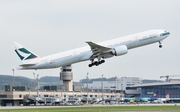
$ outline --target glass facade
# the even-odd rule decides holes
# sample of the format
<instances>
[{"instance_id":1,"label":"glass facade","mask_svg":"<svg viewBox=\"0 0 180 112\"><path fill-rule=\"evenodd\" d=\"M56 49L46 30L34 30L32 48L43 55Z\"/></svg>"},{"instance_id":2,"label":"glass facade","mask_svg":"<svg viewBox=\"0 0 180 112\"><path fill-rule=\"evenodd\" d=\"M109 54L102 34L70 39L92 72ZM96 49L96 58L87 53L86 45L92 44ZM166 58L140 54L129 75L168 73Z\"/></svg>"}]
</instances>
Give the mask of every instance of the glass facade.
<instances>
[{"instance_id":1,"label":"glass facade","mask_svg":"<svg viewBox=\"0 0 180 112\"><path fill-rule=\"evenodd\" d=\"M176 85L159 85L155 86L141 87L141 97L151 97L156 91L157 93L157 98L165 98L165 97L168 93L170 94L170 98L180 98L180 84Z\"/></svg>"}]
</instances>

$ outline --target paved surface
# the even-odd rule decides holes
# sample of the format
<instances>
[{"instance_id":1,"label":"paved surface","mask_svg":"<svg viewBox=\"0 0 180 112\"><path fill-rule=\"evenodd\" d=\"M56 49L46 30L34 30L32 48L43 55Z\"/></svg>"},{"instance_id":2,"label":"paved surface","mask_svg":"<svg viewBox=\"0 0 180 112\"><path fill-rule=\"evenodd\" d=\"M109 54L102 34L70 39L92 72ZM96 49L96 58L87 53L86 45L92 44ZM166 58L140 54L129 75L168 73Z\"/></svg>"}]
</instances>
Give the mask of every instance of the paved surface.
<instances>
[{"instance_id":1,"label":"paved surface","mask_svg":"<svg viewBox=\"0 0 180 112\"><path fill-rule=\"evenodd\" d=\"M168 106L166 105L171 106L169 105L176 106L180 106L180 103L174 103L176 104L170 103L172 104L123 104L117 105L119 104L107 105L103 105L99 104L89 105L75 106L12 106L4 107L0 107L0 109L16 109L31 108L61 108L61 107L65 108L68 107L66 108L77 107L86 107L101 106L128 106L126 107L131 106L156 106L154 105L159 106ZM158 111L139 111L142 112L180 112L180 110L160 110ZM137 111L109 111L112 112L139 112ZM108 112L107 110L106 112Z\"/></svg>"}]
</instances>

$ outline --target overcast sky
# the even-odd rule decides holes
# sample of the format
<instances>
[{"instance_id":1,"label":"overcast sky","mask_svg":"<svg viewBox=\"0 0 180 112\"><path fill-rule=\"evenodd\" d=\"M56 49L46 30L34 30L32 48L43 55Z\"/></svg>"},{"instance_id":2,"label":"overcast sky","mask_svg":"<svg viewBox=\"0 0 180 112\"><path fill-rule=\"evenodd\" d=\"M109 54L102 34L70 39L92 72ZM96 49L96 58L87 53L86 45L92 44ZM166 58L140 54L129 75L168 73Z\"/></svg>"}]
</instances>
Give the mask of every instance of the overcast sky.
<instances>
[{"instance_id":1,"label":"overcast sky","mask_svg":"<svg viewBox=\"0 0 180 112\"><path fill-rule=\"evenodd\" d=\"M106 63L99 66L90 68L88 67L89 61L73 64L73 69L74 81L78 81L81 79L86 77L87 72L89 72L89 78L99 78L103 74L108 78L116 76L121 77L125 76L130 77L140 77L144 79L158 79L162 75L169 75L180 74L180 1L178 0L103 0L27 0L0 0L0 53L1 51L0 60L0 74L12 75L12 68L22 63L19 58L14 52L12 44L15 41L37 54L41 57L55 53L64 51L79 47L82 47L86 45L85 41L99 42L147 30L156 29L162 29L170 31L171 35L162 42L163 48L160 50L158 43L153 44L130 50L127 55L111 58L106 60ZM40 75L40 77L47 76L59 76L60 68L45 70L23 70L25 71L15 70L15 76L25 76L33 79L33 71Z\"/></svg>"}]
</instances>

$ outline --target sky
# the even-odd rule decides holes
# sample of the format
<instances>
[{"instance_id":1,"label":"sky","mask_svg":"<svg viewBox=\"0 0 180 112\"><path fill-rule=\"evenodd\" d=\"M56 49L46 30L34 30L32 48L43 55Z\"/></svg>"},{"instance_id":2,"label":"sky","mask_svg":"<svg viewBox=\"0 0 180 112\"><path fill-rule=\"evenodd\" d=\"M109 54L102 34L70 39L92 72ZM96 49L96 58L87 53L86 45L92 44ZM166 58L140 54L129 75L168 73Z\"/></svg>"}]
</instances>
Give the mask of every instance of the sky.
<instances>
[{"instance_id":1,"label":"sky","mask_svg":"<svg viewBox=\"0 0 180 112\"><path fill-rule=\"evenodd\" d=\"M180 75L180 36L180 13L179 0L134 0L136 1L128 0L27 0L0 0L0 53L1 51L0 60L0 74L9 75L13 74L12 69L22 63L18 56L15 53L12 43L17 42L37 54L41 57L52 54L80 47L86 46L86 41L91 41L96 43L148 30L155 29L163 29L168 31L172 34L162 42L163 48L160 49L158 43L153 44L133 49L128 51L128 54L121 56L106 59L106 63L96 67L89 68L88 65L90 61L83 62L72 65L73 69L73 80L78 81L86 77L87 73L89 73L89 78L99 78L102 74L107 78L116 76L119 77L139 77L145 79L155 79L159 80L162 75ZM49 76L59 76L60 68L55 69L41 70L15 70L14 75L17 76L23 76L33 78L33 72L40 75L38 77Z\"/></svg>"}]
</instances>

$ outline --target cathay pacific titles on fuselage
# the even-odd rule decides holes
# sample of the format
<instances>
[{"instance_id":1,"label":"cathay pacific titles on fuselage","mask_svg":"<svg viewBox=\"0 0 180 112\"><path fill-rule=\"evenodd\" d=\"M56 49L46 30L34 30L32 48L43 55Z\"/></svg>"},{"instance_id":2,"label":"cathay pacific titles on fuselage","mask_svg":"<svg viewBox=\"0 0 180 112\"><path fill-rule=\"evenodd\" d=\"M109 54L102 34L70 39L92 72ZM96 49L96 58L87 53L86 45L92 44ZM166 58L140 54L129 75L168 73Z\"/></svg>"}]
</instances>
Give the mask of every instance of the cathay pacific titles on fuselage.
<instances>
[{"instance_id":1,"label":"cathay pacific titles on fuselage","mask_svg":"<svg viewBox=\"0 0 180 112\"><path fill-rule=\"evenodd\" d=\"M92 62L88 65L89 67L96 66L97 66L105 62L105 59L110 58L115 56L119 56L124 55L128 53L128 50L146 45L151 44L158 42L161 49L162 45L161 44L163 39L167 38L170 34L170 32L163 30L148 30L150 31L146 31L126 36L98 43L90 42L92 41L87 41L88 46L83 47L71 50L58 53L43 57L40 57L34 53L28 50L19 44L15 42L14 41L15 51L19 57L22 61L22 62L23 63L16 68L21 70L32 69L45 69L61 67L71 65L80 62L89 60Z\"/></svg>"}]
</instances>

